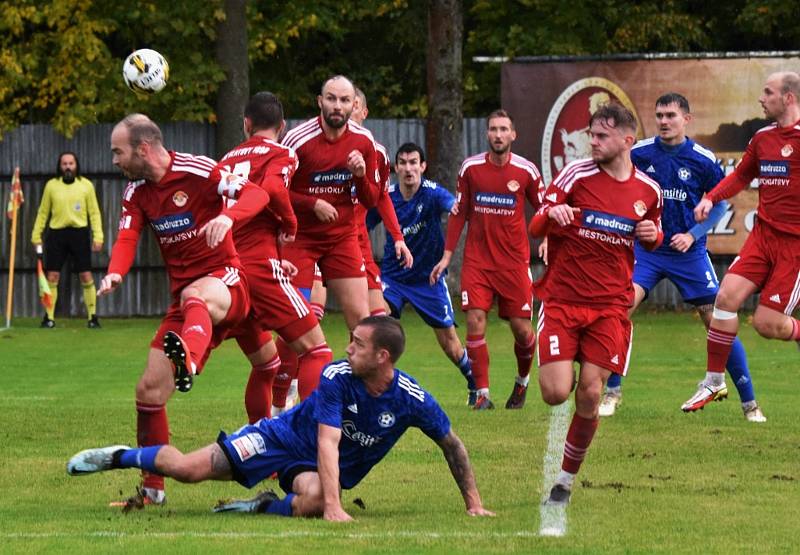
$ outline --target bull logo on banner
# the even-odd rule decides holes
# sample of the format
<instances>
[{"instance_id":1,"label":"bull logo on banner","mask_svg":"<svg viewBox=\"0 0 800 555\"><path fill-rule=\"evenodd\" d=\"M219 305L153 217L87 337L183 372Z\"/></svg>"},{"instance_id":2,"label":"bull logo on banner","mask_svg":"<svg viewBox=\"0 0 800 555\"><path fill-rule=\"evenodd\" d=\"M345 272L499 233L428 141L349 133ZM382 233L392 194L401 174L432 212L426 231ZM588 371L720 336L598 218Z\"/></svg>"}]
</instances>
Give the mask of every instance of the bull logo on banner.
<instances>
[{"instance_id":1,"label":"bull logo on banner","mask_svg":"<svg viewBox=\"0 0 800 555\"><path fill-rule=\"evenodd\" d=\"M578 80L567 87L556 100L549 113L545 126L541 152L542 171L544 182L549 184L557 173L567 164L575 160L592 157L588 122L591 116L603 105L613 101L619 102L632 112L637 121L637 139L643 138L643 128L637 112L632 102L622 88L606 78L598 77L589 77Z\"/></svg>"}]
</instances>

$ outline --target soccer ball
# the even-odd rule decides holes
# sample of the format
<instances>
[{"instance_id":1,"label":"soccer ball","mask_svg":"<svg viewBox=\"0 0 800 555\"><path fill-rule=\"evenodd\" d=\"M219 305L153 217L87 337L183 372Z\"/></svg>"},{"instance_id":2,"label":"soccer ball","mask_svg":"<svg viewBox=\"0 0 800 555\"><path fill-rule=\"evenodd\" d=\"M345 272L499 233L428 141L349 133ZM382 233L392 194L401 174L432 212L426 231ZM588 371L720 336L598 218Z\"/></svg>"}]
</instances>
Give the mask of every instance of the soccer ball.
<instances>
[{"instance_id":1,"label":"soccer ball","mask_svg":"<svg viewBox=\"0 0 800 555\"><path fill-rule=\"evenodd\" d=\"M147 49L140 49L131 53L124 62L122 70L124 81L129 88L137 93L152 94L160 91L165 87L169 77L169 65L165 58L155 50Z\"/></svg>"}]
</instances>

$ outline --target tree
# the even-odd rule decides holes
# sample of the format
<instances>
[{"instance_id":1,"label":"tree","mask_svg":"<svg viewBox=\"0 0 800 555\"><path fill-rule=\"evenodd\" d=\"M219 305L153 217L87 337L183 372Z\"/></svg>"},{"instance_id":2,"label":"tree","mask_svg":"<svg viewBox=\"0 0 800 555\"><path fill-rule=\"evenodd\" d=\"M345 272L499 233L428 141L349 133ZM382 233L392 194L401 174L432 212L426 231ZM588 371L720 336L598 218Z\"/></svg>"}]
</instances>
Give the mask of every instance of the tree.
<instances>
[{"instance_id":1,"label":"tree","mask_svg":"<svg viewBox=\"0 0 800 555\"><path fill-rule=\"evenodd\" d=\"M221 84L216 96L216 154L217 160L243 140L242 111L250 95L247 29L246 0L224 0L224 17L220 19L217 25L217 39L215 44L216 60L226 77Z\"/></svg>"}]
</instances>

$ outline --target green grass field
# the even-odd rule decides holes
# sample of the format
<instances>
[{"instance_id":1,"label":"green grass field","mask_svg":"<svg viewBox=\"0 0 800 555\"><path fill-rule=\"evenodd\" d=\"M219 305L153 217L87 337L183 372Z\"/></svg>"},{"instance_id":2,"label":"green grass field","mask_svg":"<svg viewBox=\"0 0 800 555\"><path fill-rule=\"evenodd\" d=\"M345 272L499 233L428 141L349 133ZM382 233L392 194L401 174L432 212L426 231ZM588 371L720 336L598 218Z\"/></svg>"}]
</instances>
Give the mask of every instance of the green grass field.
<instances>
[{"instance_id":1,"label":"green grass field","mask_svg":"<svg viewBox=\"0 0 800 555\"><path fill-rule=\"evenodd\" d=\"M687 314L637 314L633 356L623 404L615 417L602 421L569 506L567 536L560 538L539 537L543 458L546 449L550 409L541 402L534 377L525 409L472 413L466 408L463 379L440 352L431 332L412 312L404 316L409 348L399 364L440 400L470 452L485 506L497 512L496 519L466 517L458 490L437 447L421 433L412 429L381 464L356 488L343 494L344 506L357 520L345 525L309 520L231 514L215 515L209 510L218 498L247 496L248 492L234 483L168 484L168 505L125 514L107 506L109 501L130 495L139 479L136 471L121 471L76 478L65 475L66 459L82 448L135 441L134 391L157 320L103 320L103 330L88 330L81 320L61 320L55 330L41 330L33 319L16 320L12 329L0 332L0 552L118 552L251 553L260 548L276 553L586 553L666 553L797 552L795 536L800 532L800 437L797 386L798 351L794 344L763 340L745 323L740 334L747 348L759 400L769 421L761 426L745 422L732 383L730 399L689 416L678 410L704 373L705 341L701 323ZM212 442L221 428L230 431L245 423L243 392L249 368L233 341L216 351L190 394L176 393L168 405L173 443L186 451ZM493 316L488 338L491 353L493 397L501 408L512 386L515 369L510 331ZM341 316L329 315L323 324L336 357L343 357L346 337ZM358 496L367 506L363 511L352 503Z\"/></svg>"}]
</instances>

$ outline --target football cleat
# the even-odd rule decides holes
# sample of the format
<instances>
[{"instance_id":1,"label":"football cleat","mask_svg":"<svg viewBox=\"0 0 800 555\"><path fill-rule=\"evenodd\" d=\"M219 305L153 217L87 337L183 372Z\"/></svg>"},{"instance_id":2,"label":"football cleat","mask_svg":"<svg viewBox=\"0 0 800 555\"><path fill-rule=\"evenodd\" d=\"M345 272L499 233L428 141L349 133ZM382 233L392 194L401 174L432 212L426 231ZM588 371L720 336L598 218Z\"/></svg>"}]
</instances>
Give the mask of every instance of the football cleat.
<instances>
[{"instance_id":1,"label":"football cleat","mask_svg":"<svg viewBox=\"0 0 800 555\"><path fill-rule=\"evenodd\" d=\"M250 499L239 500L235 499L227 500L220 500L212 510L216 513L225 512L263 513L272 502L280 499L278 495L272 490L266 490L259 493L254 497Z\"/></svg>"},{"instance_id":2,"label":"football cleat","mask_svg":"<svg viewBox=\"0 0 800 555\"><path fill-rule=\"evenodd\" d=\"M146 506L160 506L166 504L166 498L164 490L137 486L135 494L125 500L113 501L109 503L109 507L120 507L125 514L133 509L141 510Z\"/></svg>"},{"instance_id":3,"label":"football cleat","mask_svg":"<svg viewBox=\"0 0 800 555\"><path fill-rule=\"evenodd\" d=\"M571 495L571 490L559 483L556 483L552 488L549 496L544 504L554 506L563 506L569 503Z\"/></svg>"},{"instance_id":4,"label":"football cleat","mask_svg":"<svg viewBox=\"0 0 800 555\"><path fill-rule=\"evenodd\" d=\"M495 408L493 403L488 396L482 394L478 394L476 401L472 409L477 411L486 410L491 410Z\"/></svg>"},{"instance_id":5,"label":"football cleat","mask_svg":"<svg viewBox=\"0 0 800 555\"><path fill-rule=\"evenodd\" d=\"M475 390L469 390L468 395L468 399L467 406L470 407L474 407L476 403L478 395L477 391Z\"/></svg>"},{"instance_id":6,"label":"football cleat","mask_svg":"<svg viewBox=\"0 0 800 555\"><path fill-rule=\"evenodd\" d=\"M87 322L87 327L90 329L97 329L101 328L101 326L97 316L93 315Z\"/></svg>"},{"instance_id":7,"label":"football cleat","mask_svg":"<svg viewBox=\"0 0 800 555\"><path fill-rule=\"evenodd\" d=\"M187 392L191 390L193 383L193 372L189 369L193 366L190 353L186 345L180 336L171 330L165 333L163 340L164 352L172 364L174 373L176 389L181 392Z\"/></svg>"},{"instance_id":8,"label":"football cleat","mask_svg":"<svg viewBox=\"0 0 800 555\"><path fill-rule=\"evenodd\" d=\"M603 395L599 408L599 416L603 417L614 416L617 406L621 405L621 398L622 396L621 391L612 391L606 390Z\"/></svg>"},{"instance_id":9,"label":"football cleat","mask_svg":"<svg viewBox=\"0 0 800 555\"><path fill-rule=\"evenodd\" d=\"M707 384L704 380L698 383L698 389L694 395L682 405L681 409L685 412L692 412L702 408L711 402L716 401L721 401L727 398L728 394L727 386L724 382L719 385Z\"/></svg>"},{"instance_id":10,"label":"football cleat","mask_svg":"<svg viewBox=\"0 0 800 555\"><path fill-rule=\"evenodd\" d=\"M765 416L757 404L753 406L748 408L743 408L745 418L750 422L757 423L763 423L767 421Z\"/></svg>"},{"instance_id":11,"label":"football cleat","mask_svg":"<svg viewBox=\"0 0 800 555\"><path fill-rule=\"evenodd\" d=\"M52 319L51 319L46 315L45 315L42 320L40 324L41 329L42 328L51 329L56 327L56 322Z\"/></svg>"},{"instance_id":12,"label":"football cleat","mask_svg":"<svg viewBox=\"0 0 800 555\"><path fill-rule=\"evenodd\" d=\"M505 409L522 409L525 403L528 386L515 383L513 390L505 405Z\"/></svg>"},{"instance_id":13,"label":"football cleat","mask_svg":"<svg viewBox=\"0 0 800 555\"><path fill-rule=\"evenodd\" d=\"M113 455L118 451L131 449L125 445L116 445L107 447L90 449L84 450L71 457L66 466L67 473L72 476L88 474L112 469Z\"/></svg>"}]
</instances>

